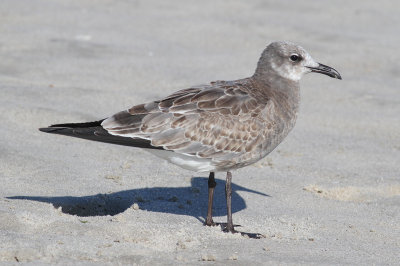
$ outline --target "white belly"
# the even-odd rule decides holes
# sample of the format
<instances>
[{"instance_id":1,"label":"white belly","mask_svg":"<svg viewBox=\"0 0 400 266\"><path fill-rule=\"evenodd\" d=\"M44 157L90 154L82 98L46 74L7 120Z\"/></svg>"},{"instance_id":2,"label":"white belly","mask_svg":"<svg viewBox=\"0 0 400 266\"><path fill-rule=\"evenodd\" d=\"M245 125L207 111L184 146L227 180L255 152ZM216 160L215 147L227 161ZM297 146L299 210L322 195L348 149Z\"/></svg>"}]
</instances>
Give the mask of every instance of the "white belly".
<instances>
[{"instance_id":1,"label":"white belly","mask_svg":"<svg viewBox=\"0 0 400 266\"><path fill-rule=\"evenodd\" d=\"M177 153L170 151L154 149L145 149L146 151L151 153L159 157L168 161L169 162L179 166L185 169L198 172L205 172L214 171L215 167L210 159L200 158L193 156L186 155Z\"/></svg>"}]
</instances>

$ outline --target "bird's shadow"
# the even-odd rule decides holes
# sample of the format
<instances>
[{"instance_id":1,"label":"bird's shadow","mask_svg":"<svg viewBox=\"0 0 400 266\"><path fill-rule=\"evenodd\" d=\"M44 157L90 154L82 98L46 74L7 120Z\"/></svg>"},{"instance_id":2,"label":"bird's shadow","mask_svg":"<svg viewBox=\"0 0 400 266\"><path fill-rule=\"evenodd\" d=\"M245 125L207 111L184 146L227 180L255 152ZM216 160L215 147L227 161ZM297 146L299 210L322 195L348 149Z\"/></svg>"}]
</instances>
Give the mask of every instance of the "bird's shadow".
<instances>
[{"instance_id":1,"label":"bird's shadow","mask_svg":"<svg viewBox=\"0 0 400 266\"><path fill-rule=\"evenodd\" d=\"M50 203L56 208L60 208L63 213L84 217L93 216L97 216L116 215L125 211L135 203L139 204L139 209L154 212L158 212L193 216L204 222L204 218L207 210L208 198L208 186L207 178L197 177L191 178L191 186L183 187L162 187L142 188L127 190L111 193L77 197L69 196L60 196L56 197L44 196L16 196L6 197L10 199L31 200L36 201ZM224 189L225 183L221 180L217 180L217 185L214 193L213 216L222 216L226 215L226 210L225 193ZM245 200L236 191L241 191L253 193L264 196L269 196L261 192L248 189L232 183L232 212L234 213L246 208Z\"/></svg>"}]
</instances>

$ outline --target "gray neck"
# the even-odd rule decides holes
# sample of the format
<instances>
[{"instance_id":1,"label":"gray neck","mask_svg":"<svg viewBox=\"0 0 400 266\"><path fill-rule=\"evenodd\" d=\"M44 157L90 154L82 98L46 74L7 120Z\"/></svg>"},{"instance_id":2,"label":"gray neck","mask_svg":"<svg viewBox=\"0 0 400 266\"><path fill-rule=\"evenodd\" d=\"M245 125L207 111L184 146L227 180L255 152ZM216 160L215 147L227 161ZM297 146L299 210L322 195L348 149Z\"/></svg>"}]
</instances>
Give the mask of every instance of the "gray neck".
<instances>
[{"instance_id":1,"label":"gray neck","mask_svg":"<svg viewBox=\"0 0 400 266\"><path fill-rule=\"evenodd\" d=\"M300 89L299 82L287 79L275 73L271 70L262 70L258 68L252 78L252 79L266 88L265 93L270 94L286 96L287 100L294 104L298 103L300 100Z\"/></svg>"},{"instance_id":2,"label":"gray neck","mask_svg":"<svg viewBox=\"0 0 400 266\"><path fill-rule=\"evenodd\" d=\"M299 82L291 80L284 78L271 70L268 70L258 67L255 73L251 78L262 87L264 88L263 91L267 98L274 101L274 105L279 109L283 116L286 116L286 120L291 125L287 125L290 127L294 126L294 123L296 119L300 103L300 91Z\"/></svg>"}]
</instances>

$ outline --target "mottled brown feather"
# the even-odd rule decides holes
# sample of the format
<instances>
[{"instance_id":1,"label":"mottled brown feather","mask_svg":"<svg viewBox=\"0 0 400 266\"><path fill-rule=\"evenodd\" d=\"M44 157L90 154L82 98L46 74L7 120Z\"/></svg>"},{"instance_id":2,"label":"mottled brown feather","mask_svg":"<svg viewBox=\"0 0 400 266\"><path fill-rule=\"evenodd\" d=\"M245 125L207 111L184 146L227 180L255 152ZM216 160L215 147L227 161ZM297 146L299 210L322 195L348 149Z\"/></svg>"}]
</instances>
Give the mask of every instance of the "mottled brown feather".
<instances>
[{"instance_id":1,"label":"mottled brown feather","mask_svg":"<svg viewBox=\"0 0 400 266\"><path fill-rule=\"evenodd\" d=\"M161 146L165 149L188 155L211 159L217 168L224 169L233 165L241 166L249 164L262 157L264 152L271 152L263 150L263 143L279 142L274 136L285 128L275 126L278 119L271 112L277 108L277 103L269 98L267 94L261 97L253 92L257 88L263 89L264 84L259 84L250 78L238 81L217 81L210 84L179 91L159 101L135 106L126 111L117 114L103 122L103 126L109 133L129 137L150 139L153 146ZM282 94L278 98L285 98ZM271 141L265 140L269 138L273 139Z\"/></svg>"}]
</instances>

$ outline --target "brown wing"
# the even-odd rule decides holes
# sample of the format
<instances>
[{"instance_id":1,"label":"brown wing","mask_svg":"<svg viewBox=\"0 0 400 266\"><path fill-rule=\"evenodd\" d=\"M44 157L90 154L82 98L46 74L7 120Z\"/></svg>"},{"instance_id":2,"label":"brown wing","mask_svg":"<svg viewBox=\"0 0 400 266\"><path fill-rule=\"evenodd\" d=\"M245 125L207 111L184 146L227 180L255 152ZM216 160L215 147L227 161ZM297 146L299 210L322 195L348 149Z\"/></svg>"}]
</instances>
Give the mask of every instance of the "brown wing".
<instances>
[{"instance_id":1,"label":"brown wing","mask_svg":"<svg viewBox=\"0 0 400 266\"><path fill-rule=\"evenodd\" d=\"M102 125L110 134L115 135L136 138L149 139L153 146L160 146L168 150L172 150L176 152L206 158L218 158L225 160L253 150L262 143L262 132L272 127L260 115L270 102L266 100L262 103L248 94L241 83L219 81L206 86L196 87L179 91L159 101L134 106L128 110L120 112L105 120Z\"/></svg>"}]
</instances>

